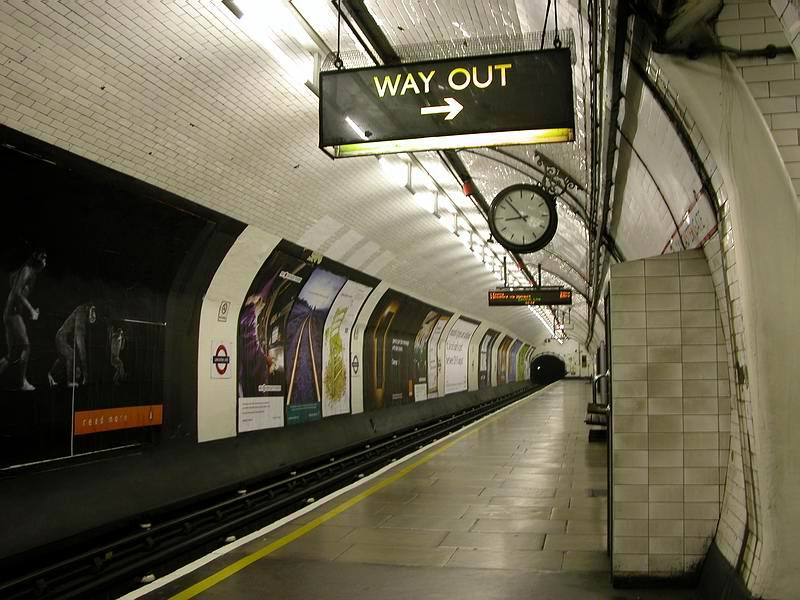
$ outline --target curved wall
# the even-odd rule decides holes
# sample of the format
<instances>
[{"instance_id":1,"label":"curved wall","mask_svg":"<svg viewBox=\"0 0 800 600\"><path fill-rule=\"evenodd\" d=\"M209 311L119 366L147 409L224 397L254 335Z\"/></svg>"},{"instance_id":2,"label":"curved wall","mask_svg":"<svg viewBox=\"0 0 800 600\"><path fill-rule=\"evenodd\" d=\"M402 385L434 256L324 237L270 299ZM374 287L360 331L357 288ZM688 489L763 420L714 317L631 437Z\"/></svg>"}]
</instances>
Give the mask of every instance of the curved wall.
<instances>
[{"instance_id":1,"label":"curved wall","mask_svg":"<svg viewBox=\"0 0 800 600\"><path fill-rule=\"evenodd\" d=\"M233 486L258 476L529 386L515 362L529 347L496 327L414 297L337 262L3 127L1 150L11 198L2 229L6 347L2 397L8 417L0 428L4 452L0 458L0 528L16 531L0 543L0 557L8 557L92 531ZM489 370L479 371L477 335L488 330L507 341ZM16 333L21 322L32 345L24 375L37 390L23 391ZM29 519L30 514L48 514L48 519Z\"/></svg>"},{"instance_id":2,"label":"curved wall","mask_svg":"<svg viewBox=\"0 0 800 600\"><path fill-rule=\"evenodd\" d=\"M752 593L767 598L791 598L800 586L800 576L791 559L800 546L795 532L800 528L800 511L796 499L800 491L800 471L793 466L800 448L800 437L796 436L797 334L800 329L800 315L792 299L800 295L800 206L780 154L749 89L727 58L689 61L661 56L659 63L700 129L725 185L733 228L724 250L730 254L735 239L737 288L733 303L735 332L742 351L736 358L741 363L740 385L734 386L736 400L733 413L740 412L744 425L752 414L752 431L741 434L751 447L742 451L751 455L753 473L745 476L745 485L753 485L754 497L746 501L744 487L727 485L717 542L725 556L743 578ZM747 529L750 536L728 534Z\"/></svg>"}]
</instances>

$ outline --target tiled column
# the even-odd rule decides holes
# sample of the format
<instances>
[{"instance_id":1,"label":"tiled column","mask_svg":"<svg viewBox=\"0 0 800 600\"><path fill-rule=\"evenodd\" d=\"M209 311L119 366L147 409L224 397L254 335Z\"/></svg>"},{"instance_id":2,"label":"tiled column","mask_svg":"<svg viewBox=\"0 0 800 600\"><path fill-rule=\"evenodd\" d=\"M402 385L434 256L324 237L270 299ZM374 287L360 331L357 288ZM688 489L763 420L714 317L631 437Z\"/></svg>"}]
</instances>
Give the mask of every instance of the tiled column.
<instances>
[{"instance_id":1,"label":"tiled column","mask_svg":"<svg viewBox=\"0 0 800 600\"><path fill-rule=\"evenodd\" d=\"M706 552L719 516L720 412L717 376L717 332L719 320L711 274L702 251L690 251L612 266L611 287L611 327L613 403L613 568L615 577L678 576L695 569Z\"/></svg>"}]
</instances>

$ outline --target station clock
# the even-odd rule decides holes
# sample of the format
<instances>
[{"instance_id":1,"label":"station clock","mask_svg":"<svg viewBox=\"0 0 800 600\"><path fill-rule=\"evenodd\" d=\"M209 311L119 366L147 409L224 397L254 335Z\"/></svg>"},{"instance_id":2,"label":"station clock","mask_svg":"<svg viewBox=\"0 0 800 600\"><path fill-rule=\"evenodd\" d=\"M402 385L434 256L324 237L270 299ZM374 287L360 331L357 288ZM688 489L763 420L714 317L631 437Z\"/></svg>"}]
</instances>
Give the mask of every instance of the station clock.
<instances>
[{"instance_id":1,"label":"station clock","mask_svg":"<svg viewBox=\"0 0 800 600\"><path fill-rule=\"evenodd\" d=\"M558 225L555 198L538 184L517 184L506 188L499 192L492 202L489 213L489 226L493 236L504 248L517 253L530 253L544 248L554 237Z\"/></svg>"}]
</instances>

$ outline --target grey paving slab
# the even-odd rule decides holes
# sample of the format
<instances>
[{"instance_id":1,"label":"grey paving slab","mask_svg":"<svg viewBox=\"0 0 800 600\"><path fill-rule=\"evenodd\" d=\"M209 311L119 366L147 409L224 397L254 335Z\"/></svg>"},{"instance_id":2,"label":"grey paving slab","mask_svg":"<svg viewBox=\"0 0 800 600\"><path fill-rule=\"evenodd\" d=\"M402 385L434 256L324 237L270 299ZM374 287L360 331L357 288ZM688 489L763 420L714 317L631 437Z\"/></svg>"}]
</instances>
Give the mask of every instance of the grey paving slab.
<instances>
[{"instance_id":1,"label":"grey paving slab","mask_svg":"<svg viewBox=\"0 0 800 600\"><path fill-rule=\"evenodd\" d=\"M450 504L490 504L491 496L479 494L441 494L419 493L413 500L414 504L421 503Z\"/></svg>"},{"instance_id":2,"label":"grey paving slab","mask_svg":"<svg viewBox=\"0 0 800 600\"><path fill-rule=\"evenodd\" d=\"M463 516L464 518L499 519L549 519L552 511L552 507L527 507L494 505L490 504L485 506L472 506L467 510Z\"/></svg>"},{"instance_id":3,"label":"grey paving slab","mask_svg":"<svg viewBox=\"0 0 800 600\"><path fill-rule=\"evenodd\" d=\"M363 513L346 511L327 521L330 525L350 527L378 527L384 522L391 516L384 513Z\"/></svg>"},{"instance_id":4,"label":"grey paving slab","mask_svg":"<svg viewBox=\"0 0 800 600\"><path fill-rule=\"evenodd\" d=\"M268 556L270 560L291 558L320 561L331 561L336 559L354 545L352 544L329 540L317 540L299 539Z\"/></svg>"},{"instance_id":5,"label":"grey paving slab","mask_svg":"<svg viewBox=\"0 0 800 600\"><path fill-rule=\"evenodd\" d=\"M606 550L607 546L606 536L595 534L566 534L549 534L546 536L544 550L550 550L565 551L569 550L580 551L596 551L601 552Z\"/></svg>"},{"instance_id":6,"label":"grey paving slab","mask_svg":"<svg viewBox=\"0 0 800 600\"><path fill-rule=\"evenodd\" d=\"M551 516L553 519L572 520L578 519L585 520L592 520L601 521L605 519L607 515L606 506L598 505L593 507L573 508L566 508L558 507L554 508Z\"/></svg>"},{"instance_id":7,"label":"grey paving slab","mask_svg":"<svg viewBox=\"0 0 800 600\"><path fill-rule=\"evenodd\" d=\"M567 534L574 534L583 535L588 534L607 534L607 520L592 519L590 520L567 520Z\"/></svg>"},{"instance_id":8,"label":"grey paving slab","mask_svg":"<svg viewBox=\"0 0 800 600\"><path fill-rule=\"evenodd\" d=\"M522 550L540 550L544 547L545 534L507 533L461 532L452 532L441 542L440 546L454 546L467 549Z\"/></svg>"},{"instance_id":9,"label":"grey paving slab","mask_svg":"<svg viewBox=\"0 0 800 600\"><path fill-rule=\"evenodd\" d=\"M348 562L397 565L426 566L445 566L457 549L448 547L415 547L394 545L368 544L355 544L337 557L336 562Z\"/></svg>"},{"instance_id":10,"label":"grey paving slab","mask_svg":"<svg viewBox=\"0 0 800 600\"><path fill-rule=\"evenodd\" d=\"M434 547L439 545L447 535L447 531L434 531L387 529L357 528L342 539L343 542L357 544L372 544L406 546L425 547Z\"/></svg>"},{"instance_id":11,"label":"grey paving slab","mask_svg":"<svg viewBox=\"0 0 800 600\"><path fill-rule=\"evenodd\" d=\"M469 531L476 524L477 519L468 517L460 518L420 515L399 515L391 517L380 525L383 528L391 528L421 530L432 531Z\"/></svg>"},{"instance_id":12,"label":"grey paving slab","mask_svg":"<svg viewBox=\"0 0 800 600\"><path fill-rule=\"evenodd\" d=\"M562 497L535 498L514 496L495 496L490 499L489 505L496 505L517 506L528 507L556 507L554 506L569 507L570 499L568 496Z\"/></svg>"},{"instance_id":13,"label":"grey paving slab","mask_svg":"<svg viewBox=\"0 0 800 600\"><path fill-rule=\"evenodd\" d=\"M566 551L564 555L562 566L562 571L591 571L608 572L610 569L610 560L608 556L605 552L589 551Z\"/></svg>"},{"instance_id":14,"label":"grey paving slab","mask_svg":"<svg viewBox=\"0 0 800 600\"><path fill-rule=\"evenodd\" d=\"M466 504L440 503L420 503L396 504L384 504L379 507L379 512L391 515L421 515L447 517L455 518L464 516L465 514L474 505Z\"/></svg>"},{"instance_id":15,"label":"grey paving slab","mask_svg":"<svg viewBox=\"0 0 800 600\"><path fill-rule=\"evenodd\" d=\"M458 548L446 565L452 567L488 569L542 570L560 570L563 559L563 553L550 551L514 550L504 549L503 551L489 550L475 550Z\"/></svg>"},{"instance_id":16,"label":"grey paving slab","mask_svg":"<svg viewBox=\"0 0 800 600\"><path fill-rule=\"evenodd\" d=\"M546 519L479 519L472 529L473 531L494 532L516 532L539 533L562 533L566 531L566 521L562 521Z\"/></svg>"},{"instance_id":17,"label":"grey paving slab","mask_svg":"<svg viewBox=\"0 0 800 600\"><path fill-rule=\"evenodd\" d=\"M498 487L484 488L481 494L483 496L497 497L498 496L506 496L536 498L544 498L556 496L556 489L552 487L548 488L530 487L523 487L515 486L513 487Z\"/></svg>"}]
</instances>

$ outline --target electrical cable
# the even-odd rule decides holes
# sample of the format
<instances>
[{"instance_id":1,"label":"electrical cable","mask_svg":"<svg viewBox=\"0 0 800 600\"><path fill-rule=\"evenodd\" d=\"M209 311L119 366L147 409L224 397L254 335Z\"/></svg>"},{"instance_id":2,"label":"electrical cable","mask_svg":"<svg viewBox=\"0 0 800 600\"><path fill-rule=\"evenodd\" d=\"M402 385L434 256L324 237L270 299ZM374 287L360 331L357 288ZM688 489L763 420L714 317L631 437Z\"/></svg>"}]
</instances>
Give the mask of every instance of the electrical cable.
<instances>
[{"instance_id":1,"label":"electrical cable","mask_svg":"<svg viewBox=\"0 0 800 600\"><path fill-rule=\"evenodd\" d=\"M344 65L343 61L340 56L341 44L341 27L342 17L341 4L341 0L337 0L337 44L336 57L334 61L334 64L337 70L342 70Z\"/></svg>"},{"instance_id":2,"label":"electrical cable","mask_svg":"<svg viewBox=\"0 0 800 600\"><path fill-rule=\"evenodd\" d=\"M545 33L547 28L547 24L549 19L549 15L551 4L551 0L548 0L546 9L545 18L542 30L542 35L540 47L540 51L544 48L545 38Z\"/></svg>"}]
</instances>

